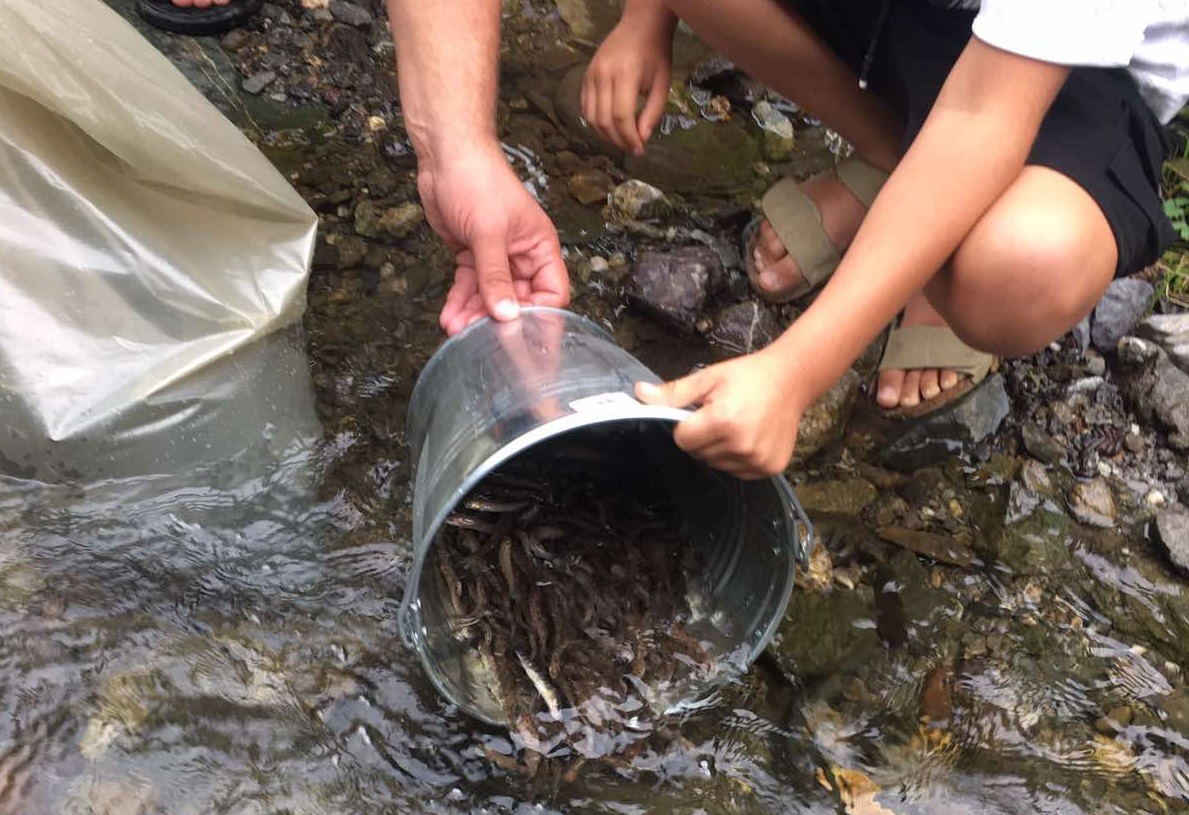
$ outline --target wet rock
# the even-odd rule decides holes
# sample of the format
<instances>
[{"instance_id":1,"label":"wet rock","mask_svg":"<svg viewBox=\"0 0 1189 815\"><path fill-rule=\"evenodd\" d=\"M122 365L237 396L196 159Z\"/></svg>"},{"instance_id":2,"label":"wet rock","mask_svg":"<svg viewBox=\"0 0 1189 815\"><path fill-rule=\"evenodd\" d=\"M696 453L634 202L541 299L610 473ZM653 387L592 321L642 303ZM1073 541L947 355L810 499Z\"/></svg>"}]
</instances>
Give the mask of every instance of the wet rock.
<instances>
[{"instance_id":1,"label":"wet rock","mask_svg":"<svg viewBox=\"0 0 1189 815\"><path fill-rule=\"evenodd\" d=\"M570 176L566 182L570 194L581 204L588 205L605 202L613 184L612 180L608 174L598 169L585 169Z\"/></svg>"},{"instance_id":2,"label":"wet rock","mask_svg":"<svg viewBox=\"0 0 1189 815\"><path fill-rule=\"evenodd\" d=\"M754 105L752 109L753 118L761 130L761 152L766 160L776 162L788 161L794 148L794 132L792 123L787 116L765 99Z\"/></svg>"},{"instance_id":3,"label":"wet rock","mask_svg":"<svg viewBox=\"0 0 1189 815\"><path fill-rule=\"evenodd\" d=\"M361 6L346 0L330 0L329 10L334 19L345 24L361 28L370 25L374 20L372 13Z\"/></svg>"},{"instance_id":4,"label":"wet rock","mask_svg":"<svg viewBox=\"0 0 1189 815\"><path fill-rule=\"evenodd\" d=\"M326 241L324 236L320 236L316 243L311 265L315 268L324 268L336 266L338 255L337 248Z\"/></svg>"},{"instance_id":5,"label":"wet rock","mask_svg":"<svg viewBox=\"0 0 1189 815\"><path fill-rule=\"evenodd\" d=\"M800 421L793 463L795 465L807 460L824 448L841 438L858 394L860 377L853 369L849 370L818 400L805 411Z\"/></svg>"},{"instance_id":6,"label":"wet rock","mask_svg":"<svg viewBox=\"0 0 1189 815\"><path fill-rule=\"evenodd\" d=\"M1069 508L1075 519L1086 525L1108 528L1114 527L1118 512L1114 496L1110 487L1104 479L1096 478L1089 481L1079 483L1074 486L1069 497Z\"/></svg>"},{"instance_id":7,"label":"wet rock","mask_svg":"<svg viewBox=\"0 0 1189 815\"><path fill-rule=\"evenodd\" d=\"M1174 568L1183 575L1189 576L1189 509L1180 505L1173 505L1157 515L1155 522L1155 539Z\"/></svg>"},{"instance_id":8,"label":"wet rock","mask_svg":"<svg viewBox=\"0 0 1189 815\"><path fill-rule=\"evenodd\" d=\"M1033 494L1027 507L1021 505L1020 484L1013 484L1009 498L1008 520L997 534L990 534L979 548L1017 575L1054 575L1064 569L1070 559L1065 540L1071 521L1058 507L1054 499Z\"/></svg>"},{"instance_id":9,"label":"wet rock","mask_svg":"<svg viewBox=\"0 0 1189 815\"><path fill-rule=\"evenodd\" d=\"M1029 454L1038 460L1047 464L1054 465L1060 464L1065 460L1066 447L1058 442L1039 425L1033 422L1025 422L1021 428L1021 432L1024 445Z\"/></svg>"},{"instance_id":10,"label":"wet rock","mask_svg":"<svg viewBox=\"0 0 1189 815\"><path fill-rule=\"evenodd\" d=\"M345 269L357 266L363 261L367 248L365 241L361 237L353 236L341 236L337 244L337 265L339 269Z\"/></svg>"},{"instance_id":11,"label":"wet rock","mask_svg":"<svg viewBox=\"0 0 1189 815\"><path fill-rule=\"evenodd\" d=\"M713 251L704 247L696 246L681 248L665 252L649 251L641 253L633 267L628 294L637 305L686 331L693 332L701 310L710 296L723 288L727 284L719 257Z\"/></svg>"},{"instance_id":12,"label":"wet rock","mask_svg":"<svg viewBox=\"0 0 1189 815\"><path fill-rule=\"evenodd\" d=\"M0 608L21 608L45 588L45 579L33 563L19 559L14 556L5 556L0 553Z\"/></svg>"},{"instance_id":13,"label":"wet rock","mask_svg":"<svg viewBox=\"0 0 1189 815\"><path fill-rule=\"evenodd\" d=\"M953 455L968 455L974 446L996 431L1010 411L1010 404L1002 376L995 372L969 394L925 417L910 423L908 430L886 447L882 455L883 464L893 469L908 471L939 461Z\"/></svg>"},{"instance_id":14,"label":"wet rock","mask_svg":"<svg viewBox=\"0 0 1189 815\"><path fill-rule=\"evenodd\" d=\"M367 174L366 179L368 190L376 196L387 196L397 191L402 184L402 179L395 173L383 167L374 169Z\"/></svg>"},{"instance_id":15,"label":"wet rock","mask_svg":"<svg viewBox=\"0 0 1189 815\"><path fill-rule=\"evenodd\" d=\"M1094 726L1096 731L1105 735L1113 736L1125 728L1131 723L1133 716L1132 708L1125 706L1121 706L1111 710L1104 716L1095 721Z\"/></svg>"},{"instance_id":16,"label":"wet rock","mask_svg":"<svg viewBox=\"0 0 1189 815\"><path fill-rule=\"evenodd\" d=\"M942 563L963 567L968 567L974 562L975 554L972 547L949 535L943 535L902 527L891 526L877 529L876 533L882 539L912 552Z\"/></svg>"},{"instance_id":17,"label":"wet rock","mask_svg":"<svg viewBox=\"0 0 1189 815\"><path fill-rule=\"evenodd\" d=\"M154 788L147 780L133 776L126 778L94 778L86 787L82 802L77 802L82 808L78 810L67 806L68 811L77 811L84 812L88 815L152 815L163 811Z\"/></svg>"},{"instance_id":18,"label":"wet rock","mask_svg":"<svg viewBox=\"0 0 1189 815\"><path fill-rule=\"evenodd\" d=\"M1078 348L1083 352L1090 348L1090 328L1091 322L1089 314L1072 329L1071 334Z\"/></svg>"},{"instance_id":19,"label":"wet rock","mask_svg":"<svg viewBox=\"0 0 1189 815\"><path fill-rule=\"evenodd\" d=\"M220 41L221 46L228 52L236 52L248 45L251 39L250 35L245 29L237 28L227 33Z\"/></svg>"},{"instance_id":20,"label":"wet rock","mask_svg":"<svg viewBox=\"0 0 1189 815\"><path fill-rule=\"evenodd\" d=\"M793 679L807 681L853 670L866 662L879 646L879 638L876 631L874 594L870 586L860 586L852 591L837 590L821 594L794 592L784 619L769 651L784 674Z\"/></svg>"},{"instance_id":21,"label":"wet rock","mask_svg":"<svg viewBox=\"0 0 1189 815\"><path fill-rule=\"evenodd\" d=\"M1143 322L1137 331L1138 336L1154 341L1164 349L1175 365L1183 371L1189 373L1189 313L1175 314L1153 315Z\"/></svg>"},{"instance_id":22,"label":"wet rock","mask_svg":"<svg viewBox=\"0 0 1189 815\"><path fill-rule=\"evenodd\" d=\"M1033 493L1048 496L1054 496L1056 491L1047 471L1039 462L1025 460L1019 471L1020 484Z\"/></svg>"},{"instance_id":23,"label":"wet rock","mask_svg":"<svg viewBox=\"0 0 1189 815\"><path fill-rule=\"evenodd\" d=\"M1171 732L1183 734L1189 732L1189 689L1179 688L1153 700L1153 706L1161 712L1164 726L1170 728Z\"/></svg>"},{"instance_id":24,"label":"wet rock","mask_svg":"<svg viewBox=\"0 0 1189 815\"><path fill-rule=\"evenodd\" d=\"M244 80L241 86L245 93L256 95L260 94L266 87L277 79L277 74L272 71L263 71L255 74Z\"/></svg>"},{"instance_id":25,"label":"wet rock","mask_svg":"<svg viewBox=\"0 0 1189 815\"><path fill-rule=\"evenodd\" d=\"M856 518L876 497L878 493L874 485L860 478L852 478L843 480L813 481L806 482L798 487L797 494L804 509L811 515L838 515Z\"/></svg>"},{"instance_id":26,"label":"wet rock","mask_svg":"<svg viewBox=\"0 0 1189 815\"><path fill-rule=\"evenodd\" d=\"M379 220L377 226L379 231L397 239L402 239L418 228L425 220L424 210L419 204L412 202L407 202L396 207L390 208L384 211Z\"/></svg>"},{"instance_id":27,"label":"wet rock","mask_svg":"<svg viewBox=\"0 0 1189 815\"><path fill-rule=\"evenodd\" d=\"M883 639L895 645L916 643L924 650L932 650L938 642L951 640L942 630L953 628L958 621L960 609L946 591L931 585L928 572L915 554L902 550L878 568L874 584L876 588L877 631Z\"/></svg>"},{"instance_id":28,"label":"wet rock","mask_svg":"<svg viewBox=\"0 0 1189 815\"><path fill-rule=\"evenodd\" d=\"M1120 390L1132 410L1146 423L1169 432L1169 446L1176 450L1189 450L1189 374L1175 366L1163 349L1154 343L1134 337L1125 337L1118 345Z\"/></svg>"},{"instance_id":29,"label":"wet rock","mask_svg":"<svg viewBox=\"0 0 1189 815\"><path fill-rule=\"evenodd\" d=\"M761 158L757 142L739 122L729 121L715 123L701 122L688 129L676 129L668 135L657 135L642 156L628 155L624 160L625 169L633 176L670 192L705 195L717 193L726 194L750 191L756 182L755 167Z\"/></svg>"},{"instance_id":30,"label":"wet rock","mask_svg":"<svg viewBox=\"0 0 1189 815\"><path fill-rule=\"evenodd\" d=\"M1120 340L1131 332L1141 320L1154 293L1154 287L1146 281L1135 278L1121 278L1112 281L1102 299L1093 312L1091 326L1091 342L1101 353L1112 353L1116 348Z\"/></svg>"},{"instance_id":31,"label":"wet rock","mask_svg":"<svg viewBox=\"0 0 1189 815\"><path fill-rule=\"evenodd\" d=\"M364 200L357 205L354 212L354 229L357 234L366 237L377 237L379 233L379 213L371 201Z\"/></svg>"},{"instance_id":32,"label":"wet rock","mask_svg":"<svg viewBox=\"0 0 1189 815\"><path fill-rule=\"evenodd\" d=\"M672 206L660 189L637 179L630 179L615 187L612 191L609 202L611 219L617 221L644 221L664 218L671 212Z\"/></svg>"},{"instance_id":33,"label":"wet rock","mask_svg":"<svg viewBox=\"0 0 1189 815\"><path fill-rule=\"evenodd\" d=\"M779 331L779 326L769 310L756 301L748 301L729 306L718 317L709 335L712 342L736 354L747 354L767 346L774 340Z\"/></svg>"}]
</instances>

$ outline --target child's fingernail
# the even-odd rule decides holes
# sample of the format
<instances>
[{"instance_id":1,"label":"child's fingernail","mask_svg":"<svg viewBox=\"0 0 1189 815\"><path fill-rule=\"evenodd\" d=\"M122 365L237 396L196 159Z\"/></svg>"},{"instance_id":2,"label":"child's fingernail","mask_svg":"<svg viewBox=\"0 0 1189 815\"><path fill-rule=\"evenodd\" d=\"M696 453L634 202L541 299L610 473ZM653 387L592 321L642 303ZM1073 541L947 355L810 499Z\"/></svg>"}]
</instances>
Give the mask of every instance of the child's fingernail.
<instances>
[{"instance_id":1,"label":"child's fingernail","mask_svg":"<svg viewBox=\"0 0 1189 815\"><path fill-rule=\"evenodd\" d=\"M512 299L503 299L496 303L492 314L499 320L513 320L519 315L519 307Z\"/></svg>"}]
</instances>

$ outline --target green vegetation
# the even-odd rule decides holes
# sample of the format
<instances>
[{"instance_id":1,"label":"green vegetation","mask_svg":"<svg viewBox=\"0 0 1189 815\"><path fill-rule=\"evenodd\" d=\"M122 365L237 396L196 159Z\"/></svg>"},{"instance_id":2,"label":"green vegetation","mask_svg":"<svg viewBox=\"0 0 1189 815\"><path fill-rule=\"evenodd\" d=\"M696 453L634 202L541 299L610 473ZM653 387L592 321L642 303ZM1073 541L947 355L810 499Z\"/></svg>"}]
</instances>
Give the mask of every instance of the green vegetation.
<instances>
[{"instance_id":1,"label":"green vegetation","mask_svg":"<svg viewBox=\"0 0 1189 815\"><path fill-rule=\"evenodd\" d=\"M1165 164L1164 181L1164 208L1178 234L1178 241L1164 256L1159 264L1160 280L1158 287L1158 296L1183 307L1189 308L1189 138L1178 155Z\"/></svg>"}]
</instances>

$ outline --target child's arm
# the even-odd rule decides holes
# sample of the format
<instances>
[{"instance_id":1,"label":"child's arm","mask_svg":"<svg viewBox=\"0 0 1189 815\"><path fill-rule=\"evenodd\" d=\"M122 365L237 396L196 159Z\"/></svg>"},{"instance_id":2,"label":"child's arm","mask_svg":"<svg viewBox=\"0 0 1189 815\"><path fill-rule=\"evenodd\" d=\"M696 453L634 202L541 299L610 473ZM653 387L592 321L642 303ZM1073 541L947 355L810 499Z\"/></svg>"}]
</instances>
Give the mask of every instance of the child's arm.
<instances>
[{"instance_id":1,"label":"child's arm","mask_svg":"<svg viewBox=\"0 0 1189 815\"><path fill-rule=\"evenodd\" d=\"M743 476L758 477L780 472L787 466L801 413L839 378L897 312L947 261L983 215L1021 173L1042 120L1068 75L1068 68L1011 54L972 38L950 75L923 129L879 195L837 271L812 306L769 349L710 368L667 386L667 391L644 388L638 394L644 399L684 406L699 403L704 406L679 426L675 436L679 446L719 467Z\"/></svg>"},{"instance_id":2,"label":"child's arm","mask_svg":"<svg viewBox=\"0 0 1189 815\"><path fill-rule=\"evenodd\" d=\"M582 91L582 115L600 135L621 149L639 155L661 119L671 82L672 43L678 20L663 0L627 0L620 22L599 47L587 71ZM637 108L640 94L647 99L637 118Z\"/></svg>"}]
</instances>

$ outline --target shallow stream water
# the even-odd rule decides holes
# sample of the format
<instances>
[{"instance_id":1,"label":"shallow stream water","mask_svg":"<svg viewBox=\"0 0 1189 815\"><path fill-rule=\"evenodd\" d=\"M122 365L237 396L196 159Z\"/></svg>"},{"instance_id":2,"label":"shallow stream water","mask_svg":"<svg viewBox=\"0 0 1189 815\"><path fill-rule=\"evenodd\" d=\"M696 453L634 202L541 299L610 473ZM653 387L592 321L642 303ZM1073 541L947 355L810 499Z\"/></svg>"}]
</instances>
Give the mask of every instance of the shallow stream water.
<instances>
[{"instance_id":1,"label":"shallow stream water","mask_svg":"<svg viewBox=\"0 0 1189 815\"><path fill-rule=\"evenodd\" d=\"M826 672L804 682L767 657L708 706L674 723L683 740L635 759L631 770L595 767L557 789L493 767L483 750L506 748L506 734L478 724L442 702L399 637L395 623L411 553L404 413L417 373L442 338L436 324L447 269L442 254L427 250L401 267L401 284L347 271L314 275L309 308L281 394L283 418L241 455L189 468L164 463L152 478L49 484L0 475L0 815L312 815L326 813L579 813L946 815L953 813L1099 815L1189 812L1188 587L1161 563L1138 526L1095 532L1058 520L1018 533L1055 554L1031 577L984 556L968 568L945 567L876 544L856 517L822 517L818 539L830 553L879 552L853 592L834 586L821 603L799 588L783 638L819 643ZM680 375L712 352L627 311L616 293L593 282L580 288L575 308L612 329L625 345L663 376ZM985 464L954 463L940 471L964 503L1003 517L1010 481ZM805 485L853 469L855 455L843 450L797 477ZM853 638L869 643L857 664L833 659L834 650L854 654ZM921 481L922 506L942 487ZM300 152L283 156L287 171L304 160Z\"/></svg>"}]
</instances>

